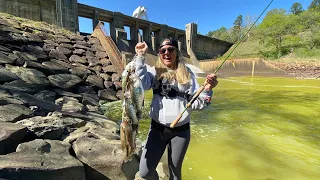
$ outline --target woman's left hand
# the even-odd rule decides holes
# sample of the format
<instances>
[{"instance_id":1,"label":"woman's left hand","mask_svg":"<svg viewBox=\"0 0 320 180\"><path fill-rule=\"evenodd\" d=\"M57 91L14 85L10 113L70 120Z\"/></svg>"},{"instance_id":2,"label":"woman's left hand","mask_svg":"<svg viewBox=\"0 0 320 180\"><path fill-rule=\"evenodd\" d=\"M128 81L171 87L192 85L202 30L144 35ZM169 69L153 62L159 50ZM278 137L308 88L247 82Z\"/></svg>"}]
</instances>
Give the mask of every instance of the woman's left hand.
<instances>
[{"instance_id":1,"label":"woman's left hand","mask_svg":"<svg viewBox=\"0 0 320 180\"><path fill-rule=\"evenodd\" d=\"M208 90L212 90L212 88L214 88L218 83L217 76L214 74L209 74L208 76L207 74L206 80L208 84L205 86L205 90L210 91Z\"/></svg>"}]
</instances>

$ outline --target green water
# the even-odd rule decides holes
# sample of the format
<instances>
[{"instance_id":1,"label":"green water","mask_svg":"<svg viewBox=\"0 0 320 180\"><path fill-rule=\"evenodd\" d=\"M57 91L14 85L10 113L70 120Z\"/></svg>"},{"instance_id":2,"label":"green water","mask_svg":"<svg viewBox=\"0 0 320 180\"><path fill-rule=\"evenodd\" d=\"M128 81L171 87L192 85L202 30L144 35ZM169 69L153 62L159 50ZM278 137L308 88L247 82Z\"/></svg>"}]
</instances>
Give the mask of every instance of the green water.
<instances>
[{"instance_id":1,"label":"green water","mask_svg":"<svg viewBox=\"0 0 320 180\"><path fill-rule=\"evenodd\" d=\"M258 78L236 77L238 78L219 79L219 84L215 89L215 93L211 105L203 111L195 111L192 115L192 129L191 142L183 164L183 180L203 180L207 179L220 180L288 180L320 179L320 80L301 80L289 78ZM148 128L149 120L142 120L140 124L141 130L140 136L143 140L146 135ZM147 92L147 100L152 96ZM144 117L147 119L147 113Z\"/></svg>"}]
</instances>

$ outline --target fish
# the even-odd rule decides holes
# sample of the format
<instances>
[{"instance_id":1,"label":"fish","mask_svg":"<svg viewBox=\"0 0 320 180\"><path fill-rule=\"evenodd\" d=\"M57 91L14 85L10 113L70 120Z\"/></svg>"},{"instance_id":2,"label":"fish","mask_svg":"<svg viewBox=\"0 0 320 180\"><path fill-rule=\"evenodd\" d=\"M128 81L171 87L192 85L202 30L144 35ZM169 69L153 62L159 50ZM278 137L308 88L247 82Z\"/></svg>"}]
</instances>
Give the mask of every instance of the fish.
<instances>
[{"instance_id":1,"label":"fish","mask_svg":"<svg viewBox=\"0 0 320 180\"><path fill-rule=\"evenodd\" d=\"M122 74L122 83L123 97L122 110L123 108L122 115L122 120L120 126L120 136L122 149L125 153L125 159L131 159L132 154L136 153L136 137L138 133L139 121L142 117L142 112L144 104L144 91L141 80L135 73L135 63L129 63Z\"/></svg>"}]
</instances>

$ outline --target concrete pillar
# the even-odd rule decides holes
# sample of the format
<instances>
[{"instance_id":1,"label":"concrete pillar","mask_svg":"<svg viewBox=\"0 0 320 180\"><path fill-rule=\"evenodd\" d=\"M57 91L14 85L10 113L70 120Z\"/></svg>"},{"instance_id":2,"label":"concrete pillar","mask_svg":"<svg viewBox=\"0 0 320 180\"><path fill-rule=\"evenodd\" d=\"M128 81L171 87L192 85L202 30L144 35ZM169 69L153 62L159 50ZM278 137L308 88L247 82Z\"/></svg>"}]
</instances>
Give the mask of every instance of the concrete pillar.
<instances>
[{"instance_id":1,"label":"concrete pillar","mask_svg":"<svg viewBox=\"0 0 320 180\"><path fill-rule=\"evenodd\" d=\"M193 23L190 23L186 25L186 31L185 29L186 35L186 39L187 51L190 56L189 48L193 49L191 50L196 50L194 49L196 44L195 44L197 37L197 24Z\"/></svg>"},{"instance_id":2,"label":"concrete pillar","mask_svg":"<svg viewBox=\"0 0 320 180\"><path fill-rule=\"evenodd\" d=\"M94 16L92 20L93 22L93 31L99 22L99 12L96 10L94 14Z\"/></svg>"},{"instance_id":3,"label":"concrete pillar","mask_svg":"<svg viewBox=\"0 0 320 180\"><path fill-rule=\"evenodd\" d=\"M56 0L56 13L57 17L56 18L58 27L59 26L68 29L73 32L75 32L79 31L78 12L78 5L77 0L72 0L68 1L62 0Z\"/></svg>"},{"instance_id":4,"label":"concrete pillar","mask_svg":"<svg viewBox=\"0 0 320 180\"><path fill-rule=\"evenodd\" d=\"M130 29L130 37L132 41L137 42L138 42L138 38L139 26L138 21L135 21L135 25L131 26Z\"/></svg>"},{"instance_id":5,"label":"concrete pillar","mask_svg":"<svg viewBox=\"0 0 320 180\"><path fill-rule=\"evenodd\" d=\"M143 36L143 40L150 46L152 42L151 43L151 38L152 28L150 23L147 28L144 29Z\"/></svg>"},{"instance_id":6,"label":"concrete pillar","mask_svg":"<svg viewBox=\"0 0 320 180\"><path fill-rule=\"evenodd\" d=\"M168 34L168 26L166 25L161 25L161 27L159 31L158 39L159 45L163 39L167 38Z\"/></svg>"},{"instance_id":7,"label":"concrete pillar","mask_svg":"<svg viewBox=\"0 0 320 180\"><path fill-rule=\"evenodd\" d=\"M157 52L155 51L157 51L156 39L153 35L151 38L151 42L153 51Z\"/></svg>"},{"instance_id":8,"label":"concrete pillar","mask_svg":"<svg viewBox=\"0 0 320 180\"><path fill-rule=\"evenodd\" d=\"M124 25L122 17L122 16L123 15L118 12L114 12L113 15L113 19L111 23L110 24L110 35L112 39L116 42L117 42L117 31L124 31Z\"/></svg>"}]
</instances>

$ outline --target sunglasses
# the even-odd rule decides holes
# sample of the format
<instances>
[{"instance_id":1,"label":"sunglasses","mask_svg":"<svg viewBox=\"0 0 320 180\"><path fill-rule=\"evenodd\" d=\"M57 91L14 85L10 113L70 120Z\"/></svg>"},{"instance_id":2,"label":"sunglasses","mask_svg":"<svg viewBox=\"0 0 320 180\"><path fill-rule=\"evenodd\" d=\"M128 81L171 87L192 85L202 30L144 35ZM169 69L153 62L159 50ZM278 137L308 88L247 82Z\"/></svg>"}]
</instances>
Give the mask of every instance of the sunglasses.
<instances>
[{"instance_id":1,"label":"sunglasses","mask_svg":"<svg viewBox=\"0 0 320 180\"><path fill-rule=\"evenodd\" d=\"M161 48L159 51L160 54L165 54L166 51L168 51L168 53L172 53L175 49L174 47L169 47L167 48Z\"/></svg>"}]
</instances>

